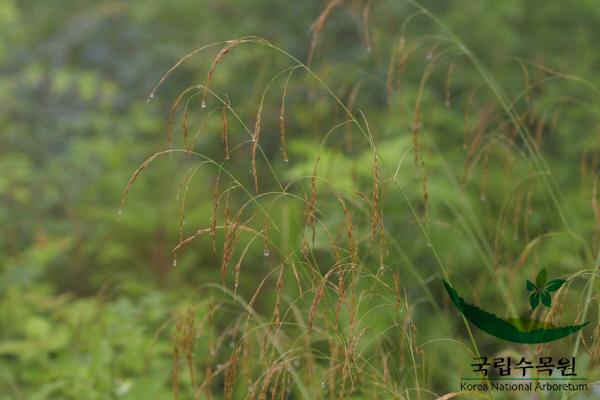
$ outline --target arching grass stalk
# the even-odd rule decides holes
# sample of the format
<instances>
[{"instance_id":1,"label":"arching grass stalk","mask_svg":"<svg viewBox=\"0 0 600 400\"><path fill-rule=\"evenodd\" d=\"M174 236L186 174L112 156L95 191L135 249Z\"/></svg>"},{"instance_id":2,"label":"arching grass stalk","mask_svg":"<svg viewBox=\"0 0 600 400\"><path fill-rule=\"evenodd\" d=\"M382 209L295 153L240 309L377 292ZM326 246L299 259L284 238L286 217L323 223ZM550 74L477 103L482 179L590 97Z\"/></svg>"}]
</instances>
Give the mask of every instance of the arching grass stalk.
<instances>
[{"instance_id":1,"label":"arching grass stalk","mask_svg":"<svg viewBox=\"0 0 600 400\"><path fill-rule=\"evenodd\" d=\"M450 282L450 278L446 270L439 254L429 235L427 228L426 228L396 176L392 174L391 169L381 157L378 151L371 133L357 120L355 116L346 106L341 100L313 71L291 54L262 38L254 37L246 37L235 41L238 43L244 43L248 42L258 44L272 49L286 56L296 64L294 67L299 67L306 71L317 83L319 83L343 110L351 121L368 141L373 152L381 161L382 165L390 175L394 177L392 181L406 203L429 247L446 280ZM479 354L478 348L470 327L467 321L463 318L464 324L469 334L475 353ZM211 92L213 96L219 99L240 122L252 137L252 134L243 123L237 114L221 99L215 94ZM161 80L152 92L150 97L152 97L161 84L166 78L182 61L180 60L175 67L170 69ZM273 175L277 174L271 168ZM249 192L245 189L245 190L250 197ZM220 43L230 43L230 41ZM203 85L198 85L199 89ZM209 90L205 86L204 90Z\"/></svg>"}]
</instances>

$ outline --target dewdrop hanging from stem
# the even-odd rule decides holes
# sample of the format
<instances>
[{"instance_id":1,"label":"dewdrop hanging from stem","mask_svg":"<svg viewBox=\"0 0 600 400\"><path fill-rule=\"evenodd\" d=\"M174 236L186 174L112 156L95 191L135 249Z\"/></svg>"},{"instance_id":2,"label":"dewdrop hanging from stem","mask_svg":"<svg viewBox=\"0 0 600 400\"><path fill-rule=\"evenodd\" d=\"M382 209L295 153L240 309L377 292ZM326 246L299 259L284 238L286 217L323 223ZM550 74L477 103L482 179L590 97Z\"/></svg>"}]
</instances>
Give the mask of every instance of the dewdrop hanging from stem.
<instances>
[{"instance_id":1,"label":"dewdrop hanging from stem","mask_svg":"<svg viewBox=\"0 0 600 400\"><path fill-rule=\"evenodd\" d=\"M264 227L262 231L264 239L264 245L263 254L266 258L270 255L269 242L269 236L268 238L269 229L268 220L266 220L265 223Z\"/></svg>"}]
</instances>

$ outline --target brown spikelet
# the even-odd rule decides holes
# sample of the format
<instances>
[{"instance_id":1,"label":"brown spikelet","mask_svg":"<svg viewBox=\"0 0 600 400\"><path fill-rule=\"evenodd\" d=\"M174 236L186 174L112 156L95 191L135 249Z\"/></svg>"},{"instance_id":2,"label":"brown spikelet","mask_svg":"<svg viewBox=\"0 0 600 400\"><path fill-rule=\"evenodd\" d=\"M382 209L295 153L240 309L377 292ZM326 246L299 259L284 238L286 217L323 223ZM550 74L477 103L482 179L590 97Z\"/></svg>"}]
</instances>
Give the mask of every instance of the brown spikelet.
<instances>
[{"instance_id":1,"label":"brown spikelet","mask_svg":"<svg viewBox=\"0 0 600 400\"><path fill-rule=\"evenodd\" d=\"M263 380L258 400L266 400L267 391L271 387L271 383L274 375L275 377L280 368L280 364L275 364L266 370Z\"/></svg>"},{"instance_id":2,"label":"brown spikelet","mask_svg":"<svg viewBox=\"0 0 600 400\"><path fill-rule=\"evenodd\" d=\"M412 134L412 140L414 156L415 165L417 164L420 156L419 151L418 133L421 128L421 110L420 101L418 101L416 105L415 111L413 119L411 134Z\"/></svg>"},{"instance_id":3,"label":"brown spikelet","mask_svg":"<svg viewBox=\"0 0 600 400\"><path fill-rule=\"evenodd\" d=\"M252 308L257 299L259 294L264 286L268 280L271 274L267 274L258 286L250 301L248 303L248 308ZM249 319L251 315L249 311L248 316Z\"/></svg>"},{"instance_id":4,"label":"brown spikelet","mask_svg":"<svg viewBox=\"0 0 600 400\"><path fill-rule=\"evenodd\" d=\"M372 47L370 35L369 30L369 18L371 5L371 1L368 1L365 6L364 6L362 15L363 27L365 42L366 48L368 53L372 53Z\"/></svg>"},{"instance_id":5,"label":"brown spikelet","mask_svg":"<svg viewBox=\"0 0 600 400\"><path fill-rule=\"evenodd\" d=\"M169 113L169 119L167 123L168 128L167 139L169 143L169 149L173 149L173 133L175 122L175 115L181 103L181 101L187 93L187 90L183 90L185 91L181 92L171 107L171 111Z\"/></svg>"},{"instance_id":6,"label":"brown spikelet","mask_svg":"<svg viewBox=\"0 0 600 400\"><path fill-rule=\"evenodd\" d=\"M261 129L261 117L263 105L264 95L263 95L257 112L254 132L251 141L251 168L252 174L254 181L255 190L258 191L258 179L256 163L256 157L259 140Z\"/></svg>"},{"instance_id":7,"label":"brown spikelet","mask_svg":"<svg viewBox=\"0 0 600 400\"><path fill-rule=\"evenodd\" d=\"M290 386L291 380L291 375L290 373L286 373L283 390L281 391L281 395L279 400L285 400L290 398L289 394L292 393L292 390L287 388ZM310 378L311 374L309 373L308 375L310 380Z\"/></svg>"},{"instance_id":8,"label":"brown spikelet","mask_svg":"<svg viewBox=\"0 0 600 400\"><path fill-rule=\"evenodd\" d=\"M242 345L240 343L235 349L230 357L225 377L224 390L224 400L231 400L232 398L233 391L237 376L238 363L240 355L242 349Z\"/></svg>"},{"instance_id":9,"label":"brown spikelet","mask_svg":"<svg viewBox=\"0 0 600 400\"><path fill-rule=\"evenodd\" d=\"M186 326L184 338L184 347L186 355L186 360L188 371L190 376L190 380L193 391L196 393L196 374L194 362L194 345L196 337L195 326L194 309L189 309L186 319ZM194 398L198 398L195 395Z\"/></svg>"},{"instance_id":10,"label":"brown spikelet","mask_svg":"<svg viewBox=\"0 0 600 400\"><path fill-rule=\"evenodd\" d=\"M593 334L590 338L590 343L585 343L587 352L590 358L590 362L589 367L593 368L597 367L600 363L600 325L598 325L593 329Z\"/></svg>"},{"instance_id":11,"label":"brown spikelet","mask_svg":"<svg viewBox=\"0 0 600 400\"><path fill-rule=\"evenodd\" d=\"M397 313L398 311L399 313L402 302L402 297L400 287L400 278L397 272L393 272L394 288L396 301L395 302L395 306Z\"/></svg>"},{"instance_id":12,"label":"brown spikelet","mask_svg":"<svg viewBox=\"0 0 600 400\"><path fill-rule=\"evenodd\" d=\"M179 375L179 364L181 356L180 344L176 341L174 345L174 350L173 348L174 353L173 368L171 378L173 390L173 396L174 400L177 400L179 397L180 382Z\"/></svg>"},{"instance_id":13,"label":"brown spikelet","mask_svg":"<svg viewBox=\"0 0 600 400\"><path fill-rule=\"evenodd\" d=\"M237 216L233 224L226 234L224 245L223 256L221 268L221 281L224 286L225 280L227 272L228 265L232 257L234 252L237 239L238 230L240 226L241 212L238 212Z\"/></svg>"},{"instance_id":14,"label":"brown spikelet","mask_svg":"<svg viewBox=\"0 0 600 400\"><path fill-rule=\"evenodd\" d=\"M384 205L384 189L381 185L380 194L380 202L381 206L379 208L380 233L379 237L380 241L379 245L380 247L380 266L384 266L384 259L387 252L387 245L386 232L384 224L383 203Z\"/></svg>"},{"instance_id":15,"label":"brown spikelet","mask_svg":"<svg viewBox=\"0 0 600 400\"><path fill-rule=\"evenodd\" d=\"M231 188L229 188L226 192L225 196L224 217L225 228L224 229L225 234L227 234L230 222L230 196Z\"/></svg>"},{"instance_id":16,"label":"brown spikelet","mask_svg":"<svg viewBox=\"0 0 600 400\"><path fill-rule=\"evenodd\" d=\"M280 320L281 316L280 311L281 296L281 292L283 288L283 281L284 271L286 263L284 262L281 266L279 272L275 289L275 302L272 320L276 330L280 330Z\"/></svg>"},{"instance_id":17,"label":"brown spikelet","mask_svg":"<svg viewBox=\"0 0 600 400\"><path fill-rule=\"evenodd\" d=\"M355 381L358 376L354 377L351 374L353 365L355 365L355 356L360 339L366 330L366 328L361 331L362 332L351 333L347 347L344 348L344 360L342 366L342 378L340 386L339 400L344 400L346 397L346 381L350 380L350 391L354 391L359 383Z\"/></svg>"},{"instance_id":18,"label":"brown spikelet","mask_svg":"<svg viewBox=\"0 0 600 400\"><path fill-rule=\"evenodd\" d=\"M283 158L284 162L288 162L288 158L286 141L285 118L285 103L283 100L282 103L280 111L280 140L281 150L283 154Z\"/></svg>"},{"instance_id":19,"label":"brown spikelet","mask_svg":"<svg viewBox=\"0 0 600 400\"><path fill-rule=\"evenodd\" d=\"M225 148L225 160L229 160L230 157L228 141L228 124L226 114L226 108L224 107L223 106L221 115L223 127L222 136L222 143L224 144Z\"/></svg>"},{"instance_id":20,"label":"brown spikelet","mask_svg":"<svg viewBox=\"0 0 600 400\"><path fill-rule=\"evenodd\" d=\"M335 319L337 325L341 314L342 306L346 297L345 280L346 278L345 273L345 269L341 265L339 266L338 277L337 294L338 296L335 313L336 321Z\"/></svg>"},{"instance_id":21,"label":"brown spikelet","mask_svg":"<svg viewBox=\"0 0 600 400\"><path fill-rule=\"evenodd\" d=\"M250 341L245 340L241 343L243 344L241 365L242 373L246 381L246 383L249 387L252 377L251 352ZM244 327L243 337L249 337L249 327L247 322Z\"/></svg>"},{"instance_id":22,"label":"brown spikelet","mask_svg":"<svg viewBox=\"0 0 600 400\"><path fill-rule=\"evenodd\" d=\"M337 342L332 340L329 343L331 357L330 358L330 366L328 376L328 389L331 400L335 399L335 391L337 379L336 376L336 372L339 368L338 367L340 355L340 347Z\"/></svg>"},{"instance_id":23,"label":"brown spikelet","mask_svg":"<svg viewBox=\"0 0 600 400\"><path fill-rule=\"evenodd\" d=\"M312 26L312 37L307 59L307 66L311 66L318 39L320 33L324 28L329 17L336 7L342 3L342 0L330 0Z\"/></svg>"},{"instance_id":24,"label":"brown spikelet","mask_svg":"<svg viewBox=\"0 0 600 400\"><path fill-rule=\"evenodd\" d=\"M281 370L281 368L280 368L278 373L274 374L275 378L272 385L271 386L271 394L269 397L270 400L276 400L279 390L278 390L282 380L284 378L284 374ZM266 393L265 394L265 400L267 400Z\"/></svg>"},{"instance_id":25,"label":"brown spikelet","mask_svg":"<svg viewBox=\"0 0 600 400\"><path fill-rule=\"evenodd\" d=\"M278 375L278 379L271 394L271 400L277 400L278 397L281 400L285 400L286 396L288 395L287 390L287 380L289 379L289 375L284 368Z\"/></svg>"},{"instance_id":26,"label":"brown spikelet","mask_svg":"<svg viewBox=\"0 0 600 400\"><path fill-rule=\"evenodd\" d=\"M286 139L286 125L285 116L286 110L285 103L287 92L288 84L291 77L296 68L293 68L289 73L285 82L282 98L279 117L280 144L284 162L288 163L288 157Z\"/></svg>"},{"instance_id":27,"label":"brown spikelet","mask_svg":"<svg viewBox=\"0 0 600 400\"><path fill-rule=\"evenodd\" d=\"M200 387L200 391L203 392L208 400L212 400L213 398L212 390L211 385L211 381L213 374L212 361L209 361L206 366L205 371L205 379ZM213 349L212 345L209 353L213 353ZM211 360L214 358L211 354Z\"/></svg>"},{"instance_id":28,"label":"brown spikelet","mask_svg":"<svg viewBox=\"0 0 600 400\"><path fill-rule=\"evenodd\" d=\"M279 380L278 384L272 394L271 400L277 400L279 397L279 400L285 400L289 395L287 387L289 386L287 382L289 378L289 374L286 369L282 368L282 370L279 375Z\"/></svg>"},{"instance_id":29,"label":"brown spikelet","mask_svg":"<svg viewBox=\"0 0 600 400\"><path fill-rule=\"evenodd\" d=\"M189 129L189 112L187 108L187 106L184 112L182 123L183 134L184 144L186 148L190 146L188 145Z\"/></svg>"},{"instance_id":30,"label":"brown spikelet","mask_svg":"<svg viewBox=\"0 0 600 400\"><path fill-rule=\"evenodd\" d=\"M387 385L390 381L390 375L388 363L389 354L385 354L384 356L382 353L383 376L383 383Z\"/></svg>"},{"instance_id":31,"label":"brown spikelet","mask_svg":"<svg viewBox=\"0 0 600 400\"><path fill-rule=\"evenodd\" d=\"M380 184L380 174L378 164L378 159L375 153L373 164L373 185L372 198L371 221L371 240L374 246L377 236L377 230L382 228L382 224L380 210Z\"/></svg>"},{"instance_id":32,"label":"brown spikelet","mask_svg":"<svg viewBox=\"0 0 600 400\"><path fill-rule=\"evenodd\" d=\"M239 286L241 266L242 262L242 258L240 257L234 268L234 295L238 295L237 294L237 291ZM234 302L236 301L236 297L234 296Z\"/></svg>"},{"instance_id":33,"label":"brown spikelet","mask_svg":"<svg viewBox=\"0 0 600 400\"><path fill-rule=\"evenodd\" d=\"M190 308L186 312L179 320L176 325L176 335L174 339L174 364L172 373L173 395L176 400L179 394L180 381L179 372L179 363L182 357L185 356L186 365L190 376L190 380L194 393L196 386L196 376L193 358L195 338L196 332L195 327L194 308Z\"/></svg>"},{"instance_id":34,"label":"brown spikelet","mask_svg":"<svg viewBox=\"0 0 600 400\"><path fill-rule=\"evenodd\" d=\"M128 195L131 188L134 183L143 170L147 168L152 162L161 156L167 154L169 154L173 151L169 150L156 153L144 161L134 172L128 182L123 192L121 197L119 211L118 210L119 216L122 211Z\"/></svg>"},{"instance_id":35,"label":"brown spikelet","mask_svg":"<svg viewBox=\"0 0 600 400\"><path fill-rule=\"evenodd\" d=\"M218 108L214 108L203 116L202 120L190 139L187 140L187 149L188 153L192 152L196 144L197 139L204 130L207 124L207 120L209 122L214 113L218 112L219 110Z\"/></svg>"},{"instance_id":36,"label":"brown spikelet","mask_svg":"<svg viewBox=\"0 0 600 400\"><path fill-rule=\"evenodd\" d=\"M348 244L348 248L351 257L352 267L358 265L359 255L358 242L355 237L355 230L352 218L350 211L346 206L345 202L340 194L336 192L336 196L343 210L345 216L346 226Z\"/></svg>"},{"instance_id":37,"label":"brown spikelet","mask_svg":"<svg viewBox=\"0 0 600 400\"><path fill-rule=\"evenodd\" d=\"M214 59L208 72L206 80L204 85L204 89L202 99L202 108L206 107L206 99L211 81L215 70L217 65L228 52L234 47L246 41L242 39L237 39L235 40L231 40L227 42Z\"/></svg>"},{"instance_id":38,"label":"brown spikelet","mask_svg":"<svg viewBox=\"0 0 600 400\"><path fill-rule=\"evenodd\" d=\"M469 168L472 162L476 155L483 138L486 128L490 120L492 113L491 109L486 109L481 115L473 136L473 139L469 147L465 161L464 166L464 171L462 179L463 184L466 184L469 174Z\"/></svg>"},{"instance_id":39,"label":"brown spikelet","mask_svg":"<svg viewBox=\"0 0 600 400\"><path fill-rule=\"evenodd\" d=\"M445 91L445 103L446 107L449 107L451 103L450 101L451 89L451 81L453 74L455 66L455 61L453 61L449 64L446 76Z\"/></svg>"},{"instance_id":40,"label":"brown spikelet","mask_svg":"<svg viewBox=\"0 0 600 400\"><path fill-rule=\"evenodd\" d=\"M415 166L418 166L419 156L420 158L419 152L418 133L422 127L422 117L421 104L425 89L426 84L433 71L436 59L434 57L436 46L435 46L427 53L427 59L430 60L422 75L417 96L412 126L412 133L414 156Z\"/></svg>"},{"instance_id":41,"label":"brown spikelet","mask_svg":"<svg viewBox=\"0 0 600 400\"><path fill-rule=\"evenodd\" d=\"M211 220L211 232L210 232L213 250L216 254L216 231L217 215L219 195L219 177L218 175L213 188L213 204Z\"/></svg>"},{"instance_id":42,"label":"brown spikelet","mask_svg":"<svg viewBox=\"0 0 600 400\"><path fill-rule=\"evenodd\" d=\"M320 153L316 159L311 180L311 192L310 197L308 202L307 213L307 218L306 225L311 229L312 233L312 243L314 247L314 243L316 234L316 229L315 225L316 219L316 212L317 194L316 185L317 169L320 159Z\"/></svg>"},{"instance_id":43,"label":"brown spikelet","mask_svg":"<svg viewBox=\"0 0 600 400\"><path fill-rule=\"evenodd\" d=\"M195 172L198 168L197 166L191 168L187 171L186 176L180 183L178 187L176 198L179 199L180 197L180 193L183 192L183 194L179 211L179 242L183 241L185 218L186 214L185 213L187 196L189 189L190 183L193 177Z\"/></svg>"},{"instance_id":44,"label":"brown spikelet","mask_svg":"<svg viewBox=\"0 0 600 400\"><path fill-rule=\"evenodd\" d=\"M272 366L266 370L262 383L260 391L257 400L266 400L266 396L269 389L270 388L272 379L275 374L274 372L276 367Z\"/></svg>"},{"instance_id":45,"label":"brown spikelet","mask_svg":"<svg viewBox=\"0 0 600 400\"><path fill-rule=\"evenodd\" d=\"M203 228L205 229L200 229L195 232L195 233L181 241L174 247L173 252L174 256L183 248L190 244L193 241L199 237L207 233L211 233L211 228Z\"/></svg>"},{"instance_id":46,"label":"brown spikelet","mask_svg":"<svg viewBox=\"0 0 600 400\"><path fill-rule=\"evenodd\" d=\"M170 150L173 146L174 132L174 128L175 116L180 106L182 101L185 97L190 91L199 89L201 87L199 85L195 85L187 88L181 92L173 104L169 113L168 120L168 142ZM183 123L184 139L187 145L188 129L188 114L187 109L184 113Z\"/></svg>"},{"instance_id":47,"label":"brown spikelet","mask_svg":"<svg viewBox=\"0 0 600 400\"><path fill-rule=\"evenodd\" d=\"M313 323L315 318L318 306L322 299L324 294L324 291L327 280L326 278L322 278L316 290L315 296L311 304L307 321L308 329L309 334L312 330Z\"/></svg>"}]
</instances>

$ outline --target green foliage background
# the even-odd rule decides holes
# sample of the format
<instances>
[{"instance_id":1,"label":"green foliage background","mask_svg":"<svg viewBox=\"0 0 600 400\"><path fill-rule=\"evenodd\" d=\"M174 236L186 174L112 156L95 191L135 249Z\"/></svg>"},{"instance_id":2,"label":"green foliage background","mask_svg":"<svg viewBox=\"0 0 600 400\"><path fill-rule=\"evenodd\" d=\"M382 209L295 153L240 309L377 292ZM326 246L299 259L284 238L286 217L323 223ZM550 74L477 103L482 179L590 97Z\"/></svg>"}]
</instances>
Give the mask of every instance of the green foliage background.
<instances>
[{"instance_id":1,"label":"green foliage background","mask_svg":"<svg viewBox=\"0 0 600 400\"><path fill-rule=\"evenodd\" d=\"M559 323L570 324L578 318L592 321L582 334L544 348L513 346L473 330L481 354L569 356L577 348L578 370L592 381L600 379L597 292L596 280L600 217L593 210L600 152L598 109L600 9L595 1L423 1L424 5L447 30L409 1L346 1L331 14L319 38L312 70L350 109L364 128L363 112L378 149L383 185L382 209L390 245L382 268L377 246L371 244L368 204L356 192L370 198L373 184L373 150L356 127L342 127L323 142L327 131L348 118L333 98L305 72L294 72L286 100L289 162L284 162L279 147L279 116L283 79L275 81L264 101L261 144L264 157L257 160L260 193L282 191L271 171L300 198L309 198L316 156L319 160L319 224L311 253L323 276L335 261L325 233L327 226L341 244L347 235L344 214L334 194L340 193L351 209L361 250L361 267L370 278L359 286L367 293L361 323L370 328L362 340L365 360L391 354L387 392L368 378L363 389L347 390L345 398L433 398L458 390L460 377L470 375L471 345L467 328L444 295L436 252L456 288L466 297L501 316L529 311L525 282L546 267L550 278L570 278ZM205 236L178 253L174 269L172 249L178 244L182 183L197 160L181 154L159 158L137 178L119 215L121 196L133 172L152 154L167 149L168 114L180 91L203 82L220 45L191 57L167 79L148 103L148 94L167 70L180 58L199 46L256 34L304 62L311 42L311 26L326 5L320 1L277 2L263 0L173 1L0 0L0 399L156 399L173 397L173 349L180 332L176 322L190 311L198 321L205 321L224 292L205 288L207 283L219 284L223 235L217 234L218 251ZM251 43L234 48L217 66L210 89L227 98L244 123L252 129L263 91L276 74L295 63L271 48ZM278 202L260 198L278 228L269 227L270 239L282 253L295 249L300 270L305 203L289 200ZM239 335L228 323L242 313L234 305L215 315L213 324L199 324L194 353L200 380L214 342L225 342L214 358L225 364ZM210 224L217 168L198 168L186 195L185 237ZM245 255L237 294L248 303L264 278L282 262L273 247L266 258L260 237ZM230 147L239 146L225 168L253 192L247 132L230 118ZM542 169L533 162L524 141L508 142L512 122L498 100L497 86L510 98L511 109L533 136L538 135ZM216 113L197 136L195 151L222 160L221 122ZM386 88L390 60L402 37L410 51L405 70L394 77L392 94ZM273 312L277 275L272 273L253 307L268 321ZM383 288L398 276L407 316L395 316L387 307L397 299ZM416 107L421 109L419 137L421 160L414 164L412 134ZM210 96L206 110L190 102L191 122L197 127L207 112L220 105ZM312 398L328 398L332 395L308 375L303 381ZM313 285L292 309L306 318L315 294ZM179 397L193 398L192 379L182 366ZM287 303L301 294L291 273L282 290ZM183 148L181 112L175 116L175 148ZM239 208L249 199L240 190L232 191L232 206ZM425 70L438 55L443 55L419 93ZM214 396L222 398L224 373L214 383ZM323 338L315 340L314 353L329 351ZM593 389L570 398L592 398L600 393ZM302 391L292 386L286 398L301 398ZM488 76L464 54L475 54ZM233 397L245 398L246 388L240 383ZM257 231L264 227L264 216L252 220ZM310 272L300 273L304 282L316 282ZM338 333L350 329L344 315ZM424 224L429 240L423 236L415 217ZM415 332L405 340L400 326ZM327 362L316 371L326 377ZM414 347L417 362L407 357ZM481 145L472 145L479 131ZM356 360L356 370L368 368ZM382 341L372 350L367 343ZM230 275L225 286L234 288Z\"/></svg>"}]
</instances>

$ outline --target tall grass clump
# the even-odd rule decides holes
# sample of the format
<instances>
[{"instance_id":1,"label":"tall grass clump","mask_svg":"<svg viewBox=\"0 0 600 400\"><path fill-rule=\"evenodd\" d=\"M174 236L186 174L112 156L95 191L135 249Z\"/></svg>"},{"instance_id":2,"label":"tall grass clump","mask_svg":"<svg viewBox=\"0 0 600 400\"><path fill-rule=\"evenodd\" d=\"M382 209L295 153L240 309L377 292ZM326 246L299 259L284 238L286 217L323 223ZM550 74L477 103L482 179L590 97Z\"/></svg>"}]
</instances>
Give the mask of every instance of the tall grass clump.
<instances>
[{"instance_id":1,"label":"tall grass clump","mask_svg":"<svg viewBox=\"0 0 600 400\"><path fill-rule=\"evenodd\" d=\"M184 172L178 188L179 214L179 241L173 245L173 265L179 268L217 271L215 279L198 289L190 306L173 322L173 393L175 398L338 399L418 399L458 397L460 377L469 376L472 359L480 355L522 355L531 358L550 352L556 356L576 355L591 380L596 379L599 360L596 279L600 265L597 193L597 149L565 160L560 148L570 140L564 129L580 117L571 108L597 100L597 88L587 82L530 60L512 60L498 77L440 20L416 2L393 36L377 28L376 19L391 12L389 3L351 4L330 0L314 22L307 57L295 56L262 37L248 36L202 47L181 58L160 80L148 99L158 96L162 85L185 61L202 56L208 70L203 81L182 90L174 102L167 123L168 149L150 156L133 174L123 193L121 208L140 174L163 155L181 163ZM455 312L442 290L441 278L464 290L475 302L507 317L521 317L528 305L523 283L544 266L570 283L558 292L553 308L536 310L538 318L553 324L593 321L583 333L548 346L524 346L500 341L475 330ZM358 15L365 62L372 70L327 64L327 51L319 52L337 12ZM243 93L225 83L254 51L265 61L257 70L256 93ZM580 177L562 177L562 163L580 163ZM518 89L503 89L503 76L523 80ZM208 304L209 312L203 316L196 311L197 304ZM565 99L561 91L578 93L579 99ZM494 393L471 393L479 397L494 397ZM213 260L199 266L194 260ZM221 67L229 77L219 77Z\"/></svg>"}]
</instances>

